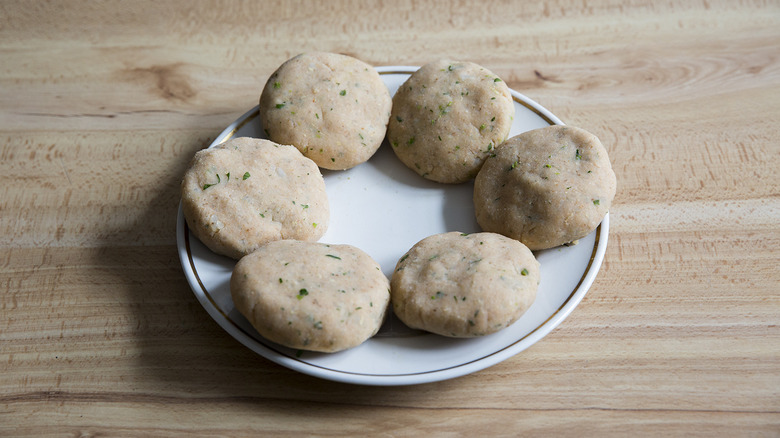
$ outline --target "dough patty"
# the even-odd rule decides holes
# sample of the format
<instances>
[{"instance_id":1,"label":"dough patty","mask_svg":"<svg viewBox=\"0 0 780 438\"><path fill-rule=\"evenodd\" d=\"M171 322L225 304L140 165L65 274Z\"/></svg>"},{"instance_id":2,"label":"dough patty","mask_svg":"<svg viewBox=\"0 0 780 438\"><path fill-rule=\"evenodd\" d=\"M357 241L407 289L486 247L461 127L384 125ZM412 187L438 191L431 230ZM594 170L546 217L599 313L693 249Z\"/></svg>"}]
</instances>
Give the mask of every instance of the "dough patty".
<instances>
[{"instance_id":1,"label":"dough patty","mask_svg":"<svg viewBox=\"0 0 780 438\"><path fill-rule=\"evenodd\" d=\"M392 103L391 95L376 70L367 64L352 57L331 53L315 52L301 54L283 63L269 78L261 94L259 112L261 122L269 138L277 143L294 145L306 156L316 162L318 166L333 170L348 169L366 161L376 152L384 139Z\"/></svg>"},{"instance_id":2,"label":"dough patty","mask_svg":"<svg viewBox=\"0 0 780 438\"><path fill-rule=\"evenodd\" d=\"M472 337L486 335L500 330L514 323L533 304L540 279L539 264L529 249L518 241L493 233L462 234L458 231L430 236L417 243L399 260L391 280L392 305L395 313L407 326L451 337Z\"/></svg>"},{"instance_id":3,"label":"dough patty","mask_svg":"<svg viewBox=\"0 0 780 438\"><path fill-rule=\"evenodd\" d=\"M397 157L408 167L427 179L444 183L460 183L471 179L476 175L485 159L509 134L514 113L514 105L508 86L492 72L474 63L442 60L424 65L411 75L405 83L400 86L393 98L393 107L388 128L388 139Z\"/></svg>"},{"instance_id":4,"label":"dough patty","mask_svg":"<svg viewBox=\"0 0 780 438\"><path fill-rule=\"evenodd\" d=\"M486 160L475 181L474 202L477 221L483 230L496 232L521 241L532 250L546 249L575 241L586 236L596 228L608 211L616 190L616 179L605 148L596 136L580 128L554 125L520 134L508 140L496 150L495 155Z\"/></svg>"},{"instance_id":5,"label":"dough patty","mask_svg":"<svg viewBox=\"0 0 780 438\"><path fill-rule=\"evenodd\" d=\"M329 245L320 243L285 240L270 243L238 261L231 278L231 294L236 307L264 338L291 348L325 352L333 352L355 347L377 333L384 319L389 300L389 283L376 262L363 251L348 245Z\"/></svg>"},{"instance_id":6,"label":"dough patty","mask_svg":"<svg viewBox=\"0 0 780 438\"><path fill-rule=\"evenodd\" d=\"M318 167L292 146L282 146L267 140L242 137L196 152L182 181L182 207L189 229L213 252L237 259L274 240L284 239L317 240L326 232L329 219L329 209L324 181Z\"/></svg>"}]
</instances>

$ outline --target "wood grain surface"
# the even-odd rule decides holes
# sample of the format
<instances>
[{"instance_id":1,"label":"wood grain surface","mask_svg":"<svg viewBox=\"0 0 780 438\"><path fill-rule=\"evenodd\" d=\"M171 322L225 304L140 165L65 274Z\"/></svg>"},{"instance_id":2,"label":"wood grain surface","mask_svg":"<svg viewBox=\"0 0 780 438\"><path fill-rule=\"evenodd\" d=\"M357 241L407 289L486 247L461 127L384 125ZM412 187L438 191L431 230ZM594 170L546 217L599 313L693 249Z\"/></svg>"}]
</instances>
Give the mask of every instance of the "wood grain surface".
<instances>
[{"instance_id":1,"label":"wood grain surface","mask_svg":"<svg viewBox=\"0 0 780 438\"><path fill-rule=\"evenodd\" d=\"M670 1L552 0L541 3L502 1L424 1L368 2L338 0L331 2L115 1L93 2L3 1L0 5L0 407L0 436L244 436L248 435L383 436L649 436L780 436L780 4L776 1ZM345 53L375 65L419 65L443 56L476 62L494 71L515 89L548 108L565 122L595 132L607 147L618 179L607 252L602 269L582 303L561 326L527 351L485 370L453 380L405 387L365 387L320 380L278 366L240 345L211 319L190 291L177 258L175 227L181 176L190 157L254 104L268 75L287 58L311 49Z\"/></svg>"}]
</instances>

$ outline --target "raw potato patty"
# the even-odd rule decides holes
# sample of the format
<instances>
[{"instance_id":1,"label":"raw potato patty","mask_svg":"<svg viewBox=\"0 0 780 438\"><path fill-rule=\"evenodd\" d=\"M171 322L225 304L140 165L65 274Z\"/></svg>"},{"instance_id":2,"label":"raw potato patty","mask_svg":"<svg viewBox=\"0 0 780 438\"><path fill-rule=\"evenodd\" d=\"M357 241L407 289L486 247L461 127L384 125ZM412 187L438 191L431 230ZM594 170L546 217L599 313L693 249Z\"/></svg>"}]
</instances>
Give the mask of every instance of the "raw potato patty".
<instances>
[{"instance_id":1,"label":"raw potato patty","mask_svg":"<svg viewBox=\"0 0 780 438\"><path fill-rule=\"evenodd\" d=\"M384 319L389 300L389 283L376 262L363 251L348 245L330 245L319 243L284 240L272 242L240 260L233 271L230 285L232 298L236 307L264 338L291 348L325 352L334 352L354 347L376 334Z\"/></svg>"},{"instance_id":2,"label":"raw potato patty","mask_svg":"<svg viewBox=\"0 0 780 438\"><path fill-rule=\"evenodd\" d=\"M237 259L271 241L283 239L317 240L326 232L329 219L329 209L324 181L318 167L292 146L282 146L267 140L247 138L235 138L225 143L196 153L182 181L182 208L189 228L211 251Z\"/></svg>"},{"instance_id":3,"label":"raw potato patty","mask_svg":"<svg viewBox=\"0 0 780 438\"><path fill-rule=\"evenodd\" d=\"M616 179L605 148L596 136L580 128L556 125L522 133L508 140L496 150L495 155L487 160L475 180L474 199L476 218L483 230L496 232L521 241L532 250L546 249L575 241L586 236L596 228L608 211L616 190Z\"/></svg>"},{"instance_id":4,"label":"raw potato patty","mask_svg":"<svg viewBox=\"0 0 780 438\"><path fill-rule=\"evenodd\" d=\"M315 52L298 55L282 64L269 78L261 94L259 113L262 125L270 139L281 144L292 144L321 167L333 170L348 169L366 161L376 152L384 139L392 103L390 94L376 70L360 60L340 54Z\"/></svg>"},{"instance_id":5,"label":"raw potato patty","mask_svg":"<svg viewBox=\"0 0 780 438\"><path fill-rule=\"evenodd\" d=\"M486 335L500 330L514 323L534 302L540 278L539 264L529 249L518 241L493 233L462 234L456 231L427 237L419 242L399 260L391 280L391 299L395 313L407 326L451 337L472 337Z\"/></svg>"},{"instance_id":6,"label":"raw potato patty","mask_svg":"<svg viewBox=\"0 0 780 438\"><path fill-rule=\"evenodd\" d=\"M514 113L514 106L509 89L503 81L490 71L474 63L442 60L424 65L411 75L405 83L401 85L393 98L393 107L388 128L388 138L396 155L408 167L427 179L444 183L460 183L474 178L485 160L495 147L504 141L509 134Z\"/></svg>"}]
</instances>

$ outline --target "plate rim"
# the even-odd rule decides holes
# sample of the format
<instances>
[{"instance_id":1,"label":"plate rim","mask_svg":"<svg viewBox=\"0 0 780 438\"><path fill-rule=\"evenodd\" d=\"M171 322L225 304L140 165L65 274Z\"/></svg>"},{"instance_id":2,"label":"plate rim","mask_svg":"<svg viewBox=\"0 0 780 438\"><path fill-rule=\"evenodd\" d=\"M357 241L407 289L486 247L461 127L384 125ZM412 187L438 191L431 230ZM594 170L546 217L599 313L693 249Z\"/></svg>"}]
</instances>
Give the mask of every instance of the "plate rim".
<instances>
[{"instance_id":1,"label":"plate rim","mask_svg":"<svg viewBox=\"0 0 780 438\"><path fill-rule=\"evenodd\" d=\"M219 307L199 277L191 251L189 230L184 219L182 205L180 200L177 217L177 246L179 257L186 279L199 302L220 327L243 345L262 357L292 370L323 379L345 383L376 386L394 386L418 384L446 380L480 371L503 361L523 351L536 343L562 323L582 300L591 286L601 267L606 249L609 231L609 212L595 230L595 239L589 261L578 283L557 310L535 328L509 345L486 355L463 363L436 370L398 374L379 374L359 373L330 368L293 358L256 339L228 317ZM532 111L550 125L565 125L559 118L530 98L510 88L510 92L514 101ZM207 148L223 142L235 135L242 127L259 115L259 106L255 106L226 127ZM420 68L415 66L381 66L375 68L380 75L410 74Z\"/></svg>"}]
</instances>

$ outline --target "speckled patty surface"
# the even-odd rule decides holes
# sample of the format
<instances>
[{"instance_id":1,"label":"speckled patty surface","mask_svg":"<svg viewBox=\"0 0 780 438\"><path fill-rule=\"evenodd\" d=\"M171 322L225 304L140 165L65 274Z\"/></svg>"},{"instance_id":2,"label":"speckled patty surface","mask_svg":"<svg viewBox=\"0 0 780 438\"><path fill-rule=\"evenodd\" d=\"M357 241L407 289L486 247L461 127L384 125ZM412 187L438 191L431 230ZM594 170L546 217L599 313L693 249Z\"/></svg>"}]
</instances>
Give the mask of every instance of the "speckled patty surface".
<instances>
[{"instance_id":1,"label":"speckled patty surface","mask_svg":"<svg viewBox=\"0 0 780 438\"><path fill-rule=\"evenodd\" d=\"M189 228L208 248L217 253L238 259L268 242L283 239L317 240L326 232L329 219L329 208L324 181L319 169L314 162L306 158L294 147L279 145L267 140L242 137L197 152L184 176L181 187L183 212Z\"/></svg>"},{"instance_id":2,"label":"speckled patty surface","mask_svg":"<svg viewBox=\"0 0 780 438\"><path fill-rule=\"evenodd\" d=\"M236 307L264 338L288 347L323 352L334 352L354 347L376 334L384 319L390 296L388 280L372 258L357 248L347 245L328 245L320 243L284 240L270 243L238 261L231 278L231 294Z\"/></svg>"},{"instance_id":3,"label":"speckled patty surface","mask_svg":"<svg viewBox=\"0 0 780 438\"><path fill-rule=\"evenodd\" d=\"M348 169L366 161L376 152L384 139L392 103L391 95L376 70L367 64L355 58L333 53L316 52L301 54L283 63L269 78L261 94L259 109L261 122L269 138L277 143L294 145L306 156L324 168L334 170Z\"/></svg>"},{"instance_id":4,"label":"speckled patty surface","mask_svg":"<svg viewBox=\"0 0 780 438\"><path fill-rule=\"evenodd\" d=\"M451 337L476 337L496 332L514 323L534 302L540 278L539 264L529 249L520 242L495 233L464 234L459 232L449 232L428 237L415 244L399 261L393 274L391 282L392 305L395 313L407 326Z\"/></svg>"},{"instance_id":5,"label":"speckled patty surface","mask_svg":"<svg viewBox=\"0 0 780 438\"><path fill-rule=\"evenodd\" d=\"M487 160L475 180L474 199L476 218L483 230L495 232L517 239L533 250L551 248L583 238L596 228L608 211L616 191L616 179L605 148L596 136L580 128L556 125L526 132L509 139L495 151L495 155Z\"/></svg>"},{"instance_id":6,"label":"speckled patty surface","mask_svg":"<svg viewBox=\"0 0 780 438\"><path fill-rule=\"evenodd\" d=\"M394 152L405 165L427 179L444 183L458 183L470 180L476 175L487 156L508 137L514 113L514 106L509 89L503 81L490 71L474 63L440 60L425 65L411 75L405 83L400 86L393 98L393 107L388 128L388 138Z\"/></svg>"}]
</instances>

